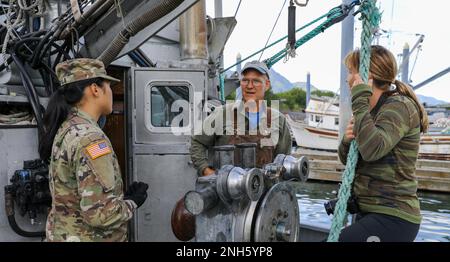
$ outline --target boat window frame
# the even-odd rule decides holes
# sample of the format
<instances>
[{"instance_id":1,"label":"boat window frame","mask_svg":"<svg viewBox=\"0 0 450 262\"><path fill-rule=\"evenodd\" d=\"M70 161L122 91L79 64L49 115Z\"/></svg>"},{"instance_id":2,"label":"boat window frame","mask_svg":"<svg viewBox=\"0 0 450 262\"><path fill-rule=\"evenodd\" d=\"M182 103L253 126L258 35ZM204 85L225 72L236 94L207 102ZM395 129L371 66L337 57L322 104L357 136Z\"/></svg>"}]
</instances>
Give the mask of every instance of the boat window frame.
<instances>
[{"instance_id":1,"label":"boat window frame","mask_svg":"<svg viewBox=\"0 0 450 262\"><path fill-rule=\"evenodd\" d=\"M166 81L156 80L148 83L145 87L145 93L144 121L146 129L151 132L156 133L174 133L173 128L175 127L167 126L154 126L152 122L152 104L151 91L153 87L186 87L188 91L188 99L187 101L189 106L188 111L188 116L189 124L185 126L181 127L177 127L177 133L182 133L189 132L192 127L192 122L193 98L194 88L192 84L188 81L182 80L170 81Z\"/></svg>"},{"instance_id":2,"label":"boat window frame","mask_svg":"<svg viewBox=\"0 0 450 262\"><path fill-rule=\"evenodd\" d=\"M318 123L322 123L323 121L323 116L315 115L315 122Z\"/></svg>"}]
</instances>

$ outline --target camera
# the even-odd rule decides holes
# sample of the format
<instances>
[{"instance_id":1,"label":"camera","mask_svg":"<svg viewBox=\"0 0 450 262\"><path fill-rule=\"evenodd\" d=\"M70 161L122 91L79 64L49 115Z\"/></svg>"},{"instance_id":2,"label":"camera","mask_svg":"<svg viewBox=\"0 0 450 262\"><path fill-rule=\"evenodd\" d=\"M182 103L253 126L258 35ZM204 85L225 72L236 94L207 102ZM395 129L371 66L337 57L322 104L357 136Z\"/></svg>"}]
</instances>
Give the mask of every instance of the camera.
<instances>
[{"instance_id":1,"label":"camera","mask_svg":"<svg viewBox=\"0 0 450 262\"><path fill-rule=\"evenodd\" d=\"M352 196L348 199L347 204L347 212L351 214L354 214L359 213L359 209L356 198ZM324 206L327 214L328 215L334 214L335 207L338 200L339 199L334 199L324 203Z\"/></svg>"}]
</instances>

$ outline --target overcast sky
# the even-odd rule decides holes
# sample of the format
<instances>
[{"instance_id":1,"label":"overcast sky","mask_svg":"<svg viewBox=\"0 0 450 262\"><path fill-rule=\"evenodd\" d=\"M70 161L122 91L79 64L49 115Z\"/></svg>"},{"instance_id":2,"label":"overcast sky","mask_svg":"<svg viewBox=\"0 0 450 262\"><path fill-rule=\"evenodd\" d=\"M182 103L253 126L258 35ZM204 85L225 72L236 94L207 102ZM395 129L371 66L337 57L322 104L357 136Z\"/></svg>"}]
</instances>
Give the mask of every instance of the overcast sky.
<instances>
[{"instance_id":1,"label":"overcast sky","mask_svg":"<svg viewBox=\"0 0 450 262\"><path fill-rule=\"evenodd\" d=\"M381 29L393 32L389 40L387 33L380 38L380 44L386 46L396 55L401 53L403 47L406 42L412 47L419 37L415 34L425 34L422 50L419 54L411 77L413 85L421 82L436 73L450 66L450 16L448 12L450 8L450 1L446 0L378 0L383 15ZM311 72L312 82L317 88L337 91L339 87L341 58L340 49L340 36L341 28L340 24L334 26L301 47L297 51L297 57L285 63L281 61L273 67L292 82L305 81L307 71ZM263 47L269 35L271 29L283 4L284 0L243 0L239 11L236 17L238 23L226 46L225 53L225 67L234 64L238 52L244 57ZM343 3L339 0L310 0L308 6L303 8L297 7L297 28L326 13L332 8ZM450 73L418 90L417 93L450 102ZM286 4L275 30L271 38L271 42L287 34L287 8L289 0ZM223 0L223 8L224 16L234 16L239 0ZM269 57L283 48L287 42L283 42L265 52L262 59ZM359 46L360 28L360 21L355 19L355 47ZM208 15L214 17L214 0L206 0ZM410 71L416 57L416 51L410 59ZM297 39L301 37L306 31L297 34Z\"/></svg>"}]
</instances>

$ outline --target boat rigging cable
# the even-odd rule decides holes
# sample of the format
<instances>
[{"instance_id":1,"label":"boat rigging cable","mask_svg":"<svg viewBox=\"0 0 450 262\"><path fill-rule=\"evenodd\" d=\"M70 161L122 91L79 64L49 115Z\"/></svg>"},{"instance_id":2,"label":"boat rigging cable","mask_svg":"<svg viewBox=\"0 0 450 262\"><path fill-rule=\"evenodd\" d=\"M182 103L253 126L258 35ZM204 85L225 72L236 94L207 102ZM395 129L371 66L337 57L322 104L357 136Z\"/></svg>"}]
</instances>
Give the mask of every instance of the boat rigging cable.
<instances>
[{"instance_id":1,"label":"boat rigging cable","mask_svg":"<svg viewBox=\"0 0 450 262\"><path fill-rule=\"evenodd\" d=\"M329 12L315 19L309 23L296 30L296 33L312 25L325 18L327 18L325 21L295 42L295 50L301 46L333 25L338 23L345 19L350 13L354 6L361 4L361 1L357 0L347 5L343 4L331 9ZM269 45L250 55L238 62L221 71L219 75L220 99L225 101L224 90L224 85L225 79L224 73L234 67L238 64L242 63L254 56L279 43L284 40L288 38L287 34L286 36L281 38ZM288 55L288 53L292 51L290 48L284 48L284 49L264 61L269 69L275 64L281 60Z\"/></svg>"},{"instance_id":2,"label":"boat rigging cable","mask_svg":"<svg viewBox=\"0 0 450 262\"><path fill-rule=\"evenodd\" d=\"M335 209L329 236L327 240L329 242L337 242L346 218L347 216L347 202L350 196L353 181L355 174L355 170L359 155L356 141L352 140L347 159L347 163L342 178L342 182L338 194L338 200ZM360 57L360 65L359 72L363 81L367 84L368 78L370 63L370 55L374 29L377 28L380 22L381 15L375 4L375 0L367 0L361 2L361 6L358 12L361 12L362 25Z\"/></svg>"},{"instance_id":3,"label":"boat rigging cable","mask_svg":"<svg viewBox=\"0 0 450 262\"><path fill-rule=\"evenodd\" d=\"M268 44L276 26L281 15L285 5L287 1L288 0L285 0L276 19L271 31L265 44L264 48L267 47ZM261 53L259 58L258 61L260 61L264 53L264 49ZM293 4L291 0L291 5Z\"/></svg>"},{"instance_id":4,"label":"boat rigging cable","mask_svg":"<svg viewBox=\"0 0 450 262\"><path fill-rule=\"evenodd\" d=\"M295 42L295 50L301 46L316 36L322 33L333 25L342 21L347 17L354 6L360 4L360 1L355 1L348 5L343 4L330 10L326 15L327 19L325 21ZM282 50L271 57L265 60L265 62L269 68L270 68L278 62L289 54L292 50L288 47L287 47Z\"/></svg>"},{"instance_id":5,"label":"boat rigging cable","mask_svg":"<svg viewBox=\"0 0 450 262\"><path fill-rule=\"evenodd\" d=\"M236 17L236 15L237 15L241 5L242 0L240 0L237 7L235 12L234 17Z\"/></svg>"}]
</instances>

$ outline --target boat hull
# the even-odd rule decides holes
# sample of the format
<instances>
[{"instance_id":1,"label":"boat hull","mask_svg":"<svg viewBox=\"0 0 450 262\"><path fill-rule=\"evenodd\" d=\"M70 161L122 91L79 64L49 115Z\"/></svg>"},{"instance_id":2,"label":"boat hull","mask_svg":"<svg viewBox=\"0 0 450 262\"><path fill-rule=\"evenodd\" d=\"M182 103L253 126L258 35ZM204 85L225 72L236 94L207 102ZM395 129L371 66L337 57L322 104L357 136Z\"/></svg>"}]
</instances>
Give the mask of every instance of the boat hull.
<instances>
[{"instance_id":1,"label":"boat hull","mask_svg":"<svg viewBox=\"0 0 450 262\"><path fill-rule=\"evenodd\" d=\"M313 129L308 127L307 125L299 122L294 121L288 118L288 122L291 128L292 133L298 146L305 147L303 148L317 149L331 151L337 151L338 145L338 140L337 131L335 135L329 131L318 132L316 133L312 131Z\"/></svg>"},{"instance_id":2,"label":"boat hull","mask_svg":"<svg viewBox=\"0 0 450 262\"><path fill-rule=\"evenodd\" d=\"M295 121L288 117L287 119L296 142L297 146L310 149L330 151L336 152L339 146L338 139L338 131L311 127L304 123ZM423 135L421 138L419 152L420 156L424 158L428 158L446 160L450 160L450 136L446 135Z\"/></svg>"}]
</instances>

